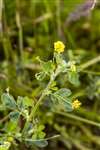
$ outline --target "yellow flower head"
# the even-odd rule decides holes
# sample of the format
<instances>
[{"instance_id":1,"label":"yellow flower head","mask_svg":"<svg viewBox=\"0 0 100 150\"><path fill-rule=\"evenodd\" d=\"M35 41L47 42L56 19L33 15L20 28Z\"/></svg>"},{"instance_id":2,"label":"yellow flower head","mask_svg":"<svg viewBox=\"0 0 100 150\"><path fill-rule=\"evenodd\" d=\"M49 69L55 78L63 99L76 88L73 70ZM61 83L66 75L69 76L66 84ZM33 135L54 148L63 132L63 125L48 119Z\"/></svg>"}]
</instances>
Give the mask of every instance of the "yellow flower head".
<instances>
[{"instance_id":1,"label":"yellow flower head","mask_svg":"<svg viewBox=\"0 0 100 150\"><path fill-rule=\"evenodd\" d=\"M72 103L72 108L75 109L79 108L81 106L81 102L77 99Z\"/></svg>"},{"instance_id":2,"label":"yellow flower head","mask_svg":"<svg viewBox=\"0 0 100 150\"><path fill-rule=\"evenodd\" d=\"M54 50L59 53L65 52L64 51L65 45L62 43L64 42L58 41L54 43Z\"/></svg>"}]
</instances>

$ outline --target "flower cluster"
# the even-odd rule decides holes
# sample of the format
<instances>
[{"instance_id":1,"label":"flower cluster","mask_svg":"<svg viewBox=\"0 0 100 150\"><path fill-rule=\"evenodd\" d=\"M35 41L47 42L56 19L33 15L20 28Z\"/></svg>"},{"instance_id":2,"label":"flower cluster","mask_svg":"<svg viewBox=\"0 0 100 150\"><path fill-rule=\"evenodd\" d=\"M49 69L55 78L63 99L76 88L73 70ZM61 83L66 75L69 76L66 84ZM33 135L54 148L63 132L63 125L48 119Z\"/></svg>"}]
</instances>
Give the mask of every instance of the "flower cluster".
<instances>
[{"instance_id":1,"label":"flower cluster","mask_svg":"<svg viewBox=\"0 0 100 150\"><path fill-rule=\"evenodd\" d=\"M64 52L65 46L63 43L64 42L58 41L54 43L54 49L57 53L61 53Z\"/></svg>"},{"instance_id":2,"label":"flower cluster","mask_svg":"<svg viewBox=\"0 0 100 150\"><path fill-rule=\"evenodd\" d=\"M73 101L75 102L72 103L72 107L73 109L77 109L81 106L81 102L77 99Z\"/></svg>"}]
</instances>

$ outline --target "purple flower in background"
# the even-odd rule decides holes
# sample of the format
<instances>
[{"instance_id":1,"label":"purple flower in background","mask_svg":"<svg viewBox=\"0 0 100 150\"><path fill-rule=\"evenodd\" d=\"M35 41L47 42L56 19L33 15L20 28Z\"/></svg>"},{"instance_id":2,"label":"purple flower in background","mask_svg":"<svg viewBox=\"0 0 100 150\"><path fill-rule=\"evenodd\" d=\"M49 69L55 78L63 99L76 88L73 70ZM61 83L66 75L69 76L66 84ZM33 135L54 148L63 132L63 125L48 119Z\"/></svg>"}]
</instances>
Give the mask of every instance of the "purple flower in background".
<instances>
[{"instance_id":1,"label":"purple flower in background","mask_svg":"<svg viewBox=\"0 0 100 150\"><path fill-rule=\"evenodd\" d=\"M89 15L89 14L93 8L94 8L97 1L98 0L85 0L87 1L83 4L79 4L81 5L77 6L74 12L70 13L67 19L65 24L67 24L73 21L75 21L79 19L80 19L80 17Z\"/></svg>"}]
</instances>

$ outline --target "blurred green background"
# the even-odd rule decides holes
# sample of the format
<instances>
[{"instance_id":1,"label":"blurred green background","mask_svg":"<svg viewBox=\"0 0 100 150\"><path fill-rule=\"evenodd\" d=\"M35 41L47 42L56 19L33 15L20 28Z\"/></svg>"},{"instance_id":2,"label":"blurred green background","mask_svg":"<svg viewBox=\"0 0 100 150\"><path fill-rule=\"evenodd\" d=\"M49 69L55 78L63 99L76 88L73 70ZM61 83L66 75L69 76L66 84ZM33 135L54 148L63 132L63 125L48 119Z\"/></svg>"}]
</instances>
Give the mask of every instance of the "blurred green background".
<instances>
[{"instance_id":1,"label":"blurred green background","mask_svg":"<svg viewBox=\"0 0 100 150\"><path fill-rule=\"evenodd\" d=\"M86 1L82 0L12 0L0 0L0 96L4 92L7 87L9 87L11 93L16 97L19 95L28 96L32 98L37 96L45 86L46 82L40 83L34 78L35 73L39 71L40 69L39 65L36 59L37 56L39 56L45 61L49 60L53 54L53 42L60 40L64 42L66 46L66 49L64 53L65 60L74 60L80 65L84 64L100 55L100 2L97 3L94 9L90 11L89 16L81 17L75 21L67 22L70 13L74 12L79 4L82 4ZM73 86L67 82L66 76L58 78L58 86L69 87L73 90L75 98L78 96L82 103L82 107L77 111L73 112L71 115L66 113L66 115L61 114L57 115L42 114L44 121L47 126L47 134L53 135L55 133L60 133L61 137L58 139L54 139L50 141L48 146L44 149L61 150L100 150L100 85L100 63L91 66L80 73L80 79L81 85L78 87ZM80 10L76 15L80 14ZM81 119L83 118L87 120Z\"/></svg>"}]
</instances>

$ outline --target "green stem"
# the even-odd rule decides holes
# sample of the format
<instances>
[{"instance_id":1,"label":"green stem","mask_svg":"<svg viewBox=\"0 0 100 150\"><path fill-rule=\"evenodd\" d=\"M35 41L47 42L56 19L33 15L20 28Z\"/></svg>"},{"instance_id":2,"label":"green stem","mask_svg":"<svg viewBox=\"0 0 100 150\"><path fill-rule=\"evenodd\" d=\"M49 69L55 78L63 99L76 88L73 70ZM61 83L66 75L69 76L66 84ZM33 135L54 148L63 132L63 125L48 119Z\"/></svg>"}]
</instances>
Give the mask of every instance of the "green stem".
<instances>
[{"instance_id":1,"label":"green stem","mask_svg":"<svg viewBox=\"0 0 100 150\"><path fill-rule=\"evenodd\" d=\"M0 120L0 124L4 122L9 118L9 113L8 115L4 117L4 118Z\"/></svg>"},{"instance_id":2,"label":"green stem","mask_svg":"<svg viewBox=\"0 0 100 150\"><path fill-rule=\"evenodd\" d=\"M100 123L97 123L93 121L85 119L86 118L82 118L78 116L71 114L63 112L55 111L55 113L56 113L63 116L73 119L86 123L94 126L100 127Z\"/></svg>"},{"instance_id":3,"label":"green stem","mask_svg":"<svg viewBox=\"0 0 100 150\"><path fill-rule=\"evenodd\" d=\"M9 34L8 31L9 33L8 28L7 19L6 14L5 3L4 2L6 1L0 0L0 40L2 43L3 48L5 57L8 62L9 59L13 61L14 60L12 48Z\"/></svg>"},{"instance_id":4,"label":"green stem","mask_svg":"<svg viewBox=\"0 0 100 150\"><path fill-rule=\"evenodd\" d=\"M54 75L55 74L51 75L50 81L49 82L47 86L42 93L42 94L35 106L35 108L34 106L31 112L29 117L29 121L33 120L31 119L35 117L36 112L38 109L38 108L40 105L42 101L46 95L48 93L46 93L49 89L52 82L52 80L53 82L56 77L56 74Z\"/></svg>"},{"instance_id":5,"label":"green stem","mask_svg":"<svg viewBox=\"0 0 100 150\"><path fill-rule=\"evenodd\" d=\"M86 70L82 70L81 72L94 75L98 75L99 77L100 73L100 72L90 71Z\"/></svg>"},{"instance_id":6,"label":"green stem","mask_svg":"<svg viewBox=\"0 0 100 150\"><path fill-rule=\"evenodd\" d=\"M16 0L16 8L17 6L16 15L16 24L18 29L19 41L19 48L20 52L21 60L23 60L23 32L20 18L19 7L20 5L19 0Z\"/></svg>"},{"instance_id":7,"label":"green stem","mask_svg":"<svg viewBox=\"0 0 100 150\"><path fill-rule=\"evenodd\" d=\"M28 124L28 122L32 121L32 119L34 119L37 111L42 102L44 98L47 94L47 92L49 89L52 82L52 80L53 82L58 74L57 70L56 69L55 74L53 74L55 73L51 74L50 80L47 86L42 93L42 94L39 99L34 108L34 105L32 109L32 110L29 116L29 118L30 119L26 120L26 122L23 129L23 133L24 133L26 128L27 128Z\"/></svg>"},{"instance_id":8,"label":"green stem","mask_svg":"<svg viewBox=\"0 0 100 150\"><path fill-rule=\"evenodd\" d=\"M34 117L35 117L36 113L36 112L38 109L41 103L45 96L46 96L45 91L47 88L42 92L42 94L35 106L35 108L33 105L31 112L29 116L29 119L27 120L26 121L22 132L24 133L25 132L28 125L28 122L31 122Z\"/></svg>"},{"instance_id":9,"label":"green stem","mask_svg":"<svg viewBox=\"0 0 100 150\"><path fill-rule=\"evenodd\" d=\"M2 18L3 6L3 0L0 0L0 33L1 35L0 36L2 37Z\"/></svg>"},{"instance_id":10,"label":"green stem","mask_svg":"<svg viewBox=\"0 0 100 150\"><path fill-rule=\"evenodd\" d=\"M77 116L78 114L81 115L81 116L86 118L89 119L94 120L100 122L100 117L97 113L92 110L93 111L89 111L85 109L82 107L79 109L80 110L76 112Z\"/></svg>"},{"instance_id":11,"label":"green stem","mask_svg":"<svg viewBox=\"0 0 100 150\"><path fill-rule=\"evenodd\" d=\"M82 70L89 67L94 64L100 62L100 55L96 57L91 60L90 60L87 62L79 66L79 68L82 68L79 70Z\"/></svg>"},{"instance_id":12,"label":"green stem","mask_svg":"<svg viewBox=\"0 0 100 150\"><path fill-rule=\"evenodd\" d=\"M29 117L29 121L31 121L33 117L34 119L35 115L35 114L38 108L42 101L45 96L45 95L44 91L43 93L36 104L35 107L33 106L32 110Z\"/></svg>"}]
</instances>

